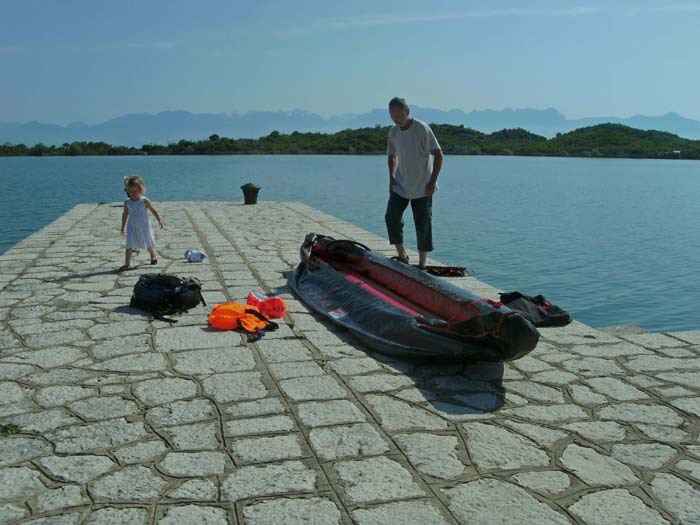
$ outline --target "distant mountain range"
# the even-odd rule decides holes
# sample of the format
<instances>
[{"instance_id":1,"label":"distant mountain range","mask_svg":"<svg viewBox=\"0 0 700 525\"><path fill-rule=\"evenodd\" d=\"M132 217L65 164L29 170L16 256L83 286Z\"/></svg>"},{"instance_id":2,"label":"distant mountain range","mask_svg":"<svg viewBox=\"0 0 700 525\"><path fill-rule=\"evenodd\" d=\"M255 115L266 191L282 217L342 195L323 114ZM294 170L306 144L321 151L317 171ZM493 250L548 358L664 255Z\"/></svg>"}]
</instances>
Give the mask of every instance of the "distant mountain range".
<instances>
[{"instance_id":1,"label":"distant mountain range","mask_svg":"<svg viewBox=\"0 0 700 525\"><path fill-rule=\"evenodd\" d=\"M283 134L295 131L333 133L341 130L390 125L387 109L374 109L366 113L338 115L326 118L311 112L300 110L274 112L264 111L253 111L241 114L197 114L185 111L168 111L155 114L129 114L94 125L77 122L64 126L36 122L22 123L0 122L0 143L57 145L78 141L102 141L113 145L138 146L145 144L164 144L182 139L199 140L214 134L234 138L258 138L276 130ZM580 128L603 123L620 123L637 129L665 131L690 139L700 139L700 121L685 118L675 113L658 116L637 115L630 118L606 117L594 117L579 119L568 119L555 109L523 109L483 110L467 112L460 110L443 110L413 106L412 113L416 118L431 123L461 125L486 133L490 133L507 128L522 128L536 134L551 137Z\"/></svg>"}]
</instances>

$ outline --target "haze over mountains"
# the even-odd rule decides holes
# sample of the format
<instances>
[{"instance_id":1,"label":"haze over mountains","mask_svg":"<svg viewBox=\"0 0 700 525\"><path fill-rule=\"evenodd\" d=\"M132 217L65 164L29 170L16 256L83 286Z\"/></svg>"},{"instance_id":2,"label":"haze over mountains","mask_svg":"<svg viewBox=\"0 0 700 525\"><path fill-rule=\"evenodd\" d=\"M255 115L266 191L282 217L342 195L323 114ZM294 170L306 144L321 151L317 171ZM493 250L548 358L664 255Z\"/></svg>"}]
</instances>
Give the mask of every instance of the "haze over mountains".
<instances>
[{"instance_id":1,"label":"haze over mountains","mask_svg":"<svg viewBox=\"0 0 700 525\"><path fill-rule=\"evenodd\" d=\"M0 143L57 145L77 141L102 141L113 145L138 146L145 144L164 144L182 139L199 140L214 134L234 138L259 138L275 130L283 133L315 131L329 133L341 130L392 124L384 108L357 115L352 114L338 115L326 118L311 112L300 110L273 112L267 111L227 114L197 114L185 111L168 111L155 114L129 114L94 125L75 123L64 126L36 122L22 123L0 122ZM523 109L483 110L467 112L460 110L443 110L413 106L412 115L426 122L460 125L488 133L507 128L519 127L546 137L580 128L608 122L622 124L639 129L665 131L690 139L700 139L700 121L685 118L675 113L658 116L637 115L629 118L607 117L592 117L580 119L568 119L555 109Z\"/></svg>"}]
</instances>

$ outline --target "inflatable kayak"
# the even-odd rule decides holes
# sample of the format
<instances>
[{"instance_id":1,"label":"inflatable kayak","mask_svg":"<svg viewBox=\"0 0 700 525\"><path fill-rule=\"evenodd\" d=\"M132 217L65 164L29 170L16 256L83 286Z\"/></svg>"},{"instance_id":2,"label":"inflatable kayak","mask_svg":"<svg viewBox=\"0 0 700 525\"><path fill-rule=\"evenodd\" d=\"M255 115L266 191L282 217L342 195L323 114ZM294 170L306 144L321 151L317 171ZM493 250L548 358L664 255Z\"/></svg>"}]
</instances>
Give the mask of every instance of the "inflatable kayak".
<instances>
[{"instance_id":1,"label":"inflatable kayak","mask_svg":"<svg viewBox=\"0 0 700 525\"><path fill-rule=\"evenodd\" d=\"M381 352L398 356L464 360L508 361L524 356L537 346L539 331L520 314L492 300L481 298L444 280L408 265L371 252L367 247L353 241L339 240L311 233L307 236L300 249L301 262L289 279L289 284L297 296L314 311L348 330L370 347Z\"/></svg>"}]
</instances>

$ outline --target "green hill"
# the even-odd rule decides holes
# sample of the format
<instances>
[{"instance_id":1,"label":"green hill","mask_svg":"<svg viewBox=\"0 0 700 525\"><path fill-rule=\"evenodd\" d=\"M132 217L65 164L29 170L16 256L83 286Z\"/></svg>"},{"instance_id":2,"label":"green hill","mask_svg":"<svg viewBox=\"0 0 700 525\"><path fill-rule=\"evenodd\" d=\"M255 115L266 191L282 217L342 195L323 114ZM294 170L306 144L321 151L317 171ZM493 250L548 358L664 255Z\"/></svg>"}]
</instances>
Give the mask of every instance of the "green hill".
<instances>
[{"instance_id":1,"label":"green hill","mask_svg":"<svg viewBox=\"0 0 700 525\"><path fill-rule=\"evenodd\" d=\"M548 156L651 158L669 158L700 159L700 141L688 140L666 132L640 130L618 124L604 124L583 128L548 139L519 128L503 130L487 134L462 126L442 124L430 124L447 155L503 155ZM331 134L317 133L300 133L282 134L276 131L258 139L234 139L212 135L208 139L198 141L182 140L165 145L146 144L139 148L109 145L102 142L76 142L59 146L46 146L42 144L31 146L6 144L0 147L0 156L51 156L109 155L203 155L260 154L385 154L389 127L376 126L372 128L350 129Z\"/></svg>"}]
</instances>

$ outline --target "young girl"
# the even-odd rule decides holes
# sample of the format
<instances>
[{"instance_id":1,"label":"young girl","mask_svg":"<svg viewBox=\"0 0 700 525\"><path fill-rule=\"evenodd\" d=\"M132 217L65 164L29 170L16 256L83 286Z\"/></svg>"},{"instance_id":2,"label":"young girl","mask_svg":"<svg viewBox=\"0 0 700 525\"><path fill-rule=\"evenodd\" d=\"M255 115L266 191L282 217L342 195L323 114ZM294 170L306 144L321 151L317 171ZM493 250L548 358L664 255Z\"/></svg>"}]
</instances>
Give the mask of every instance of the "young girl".
<instances>
[{"instance_id":1,"label":"young girl","mask_svg":"<svg viewBox=\"0 0 700 525\"><path fill-rule=\"evenodd\" d=\"M121 235L124 236L126 226L126 242L125 263L118 271L126 271L134 268L131 264L131 259L134 251L140 248L147 249L151 257L151 265L156 265L158 261L158 256L155 248L156 246L152 227L148 217L148 210L150 210L156 218L161 229L164 229L164 224L160 215L149 200L143 195L147 192L145 184L140 176L132 176L125 179L125 190L129 197L125 202L122 218Z\"/></svg>"}]
</instances>

